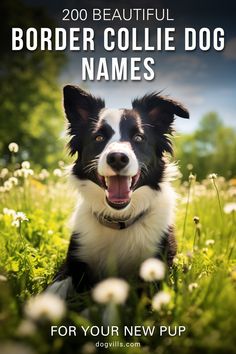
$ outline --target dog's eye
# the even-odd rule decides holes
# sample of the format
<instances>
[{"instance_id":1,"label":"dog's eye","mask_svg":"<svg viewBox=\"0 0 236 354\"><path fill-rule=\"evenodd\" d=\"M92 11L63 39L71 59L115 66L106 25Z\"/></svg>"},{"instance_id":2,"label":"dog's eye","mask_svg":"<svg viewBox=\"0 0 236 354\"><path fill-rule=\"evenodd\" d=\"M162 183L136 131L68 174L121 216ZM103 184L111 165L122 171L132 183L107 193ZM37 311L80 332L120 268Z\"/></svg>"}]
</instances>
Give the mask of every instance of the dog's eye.
<instances>
[{"instance_id":1,"label":"dog's eye","mask_svg":"<svg viewBox=\"0 0 236 354\"><path fill-rule=\"evenodd\" d=\"M143 135L139 133L140 134L136 134L133 138L133 141L137 143L143 142L145 138L144 139L144 135Z\"/></svg>"},{"instance_id":2,"label":"dog's eye","mask_svg":"<svg viewBox=\"0 0 236 354\"><path fill-rule=\"evenodd\" d=\"M105 139L106 138L102 135L97 135L95 138L96 141L99 142L103 142Z\"/></svg>"}]
</instances>

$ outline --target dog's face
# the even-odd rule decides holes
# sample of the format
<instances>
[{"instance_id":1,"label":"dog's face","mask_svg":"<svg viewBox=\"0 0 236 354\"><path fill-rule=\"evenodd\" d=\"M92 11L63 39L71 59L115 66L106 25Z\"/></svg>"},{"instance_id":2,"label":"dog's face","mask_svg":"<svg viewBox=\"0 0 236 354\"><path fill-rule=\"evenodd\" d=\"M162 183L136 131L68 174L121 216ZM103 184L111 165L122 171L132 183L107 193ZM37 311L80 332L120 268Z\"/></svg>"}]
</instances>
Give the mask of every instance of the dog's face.
<instances>
[{"instance_id":1,"label":"dog's face","mask_svg":"<svg viewBox=\"0 0 236 354\"><path fill-rule=\"evenodd\" d=\"M162 179L165 167L163 156L164 152L172 153L172 147L168 136L172 131L172 125L175 115L185 118L189 117L188 111L178 103L155 94L145 96L141 99L137 99L132 102L133 109L106 109L103 100L94 97L75 86L69 86L64 87L64 104L66 115L69 121L69 133L71 137L69 147L72 155L78 152L78 157L73 168L73 173L79 180L89 180L96 184L103 192L104 198L108 206L115 210L120 210L128 207L132 199L133 192L146 185L151 189L157 190Z\"/></svg>"}]
</instances>

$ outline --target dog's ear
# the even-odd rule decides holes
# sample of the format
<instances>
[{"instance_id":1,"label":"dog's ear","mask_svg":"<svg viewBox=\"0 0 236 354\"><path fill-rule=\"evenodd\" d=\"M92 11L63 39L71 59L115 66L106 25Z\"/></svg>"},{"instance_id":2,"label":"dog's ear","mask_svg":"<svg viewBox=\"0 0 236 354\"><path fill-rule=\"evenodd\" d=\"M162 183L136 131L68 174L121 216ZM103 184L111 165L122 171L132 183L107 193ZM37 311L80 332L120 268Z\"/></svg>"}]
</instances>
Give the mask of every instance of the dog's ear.
<instances>
[{"instance_id":1,"label":"dog's ear","mask_svg":"<svg viewBox=\"0 0 236 354\"><path fill-rule=\"evenodd\" d=\"M172 100L167 97L161 96L157 93L151 93L153 94L147 95L140 99L135 99L132 103L134 109L138 110L142 114L146 114L151 124L156 125L165 133L171 133L171 124L173 123L175 115L184 118L189 118L189 112L184 106L177 102Z\"/></svg>"},{"instance_id":2,"label":"dog's ear","mask_svg":"<svg viewBox=\"0 0 236 354\"><path fill-rule=\"evenodd\" d=\"M105 106L104 101L99 98L96 98L78 87L76 86L68 85L63 88L64 100L64 107L67 119L69 120L68 133L71 137L68 146L71 155L73 156L76 152L81 153L83 146L83 144L85 129L87 129L88 125L98 118L99 111Z\"/></svg>"},{"instance_id":3,"label":"dog's ear","mask_svg":"<svg viewBox=\"0 0 236 354\"><path fill-rule=\"evenodd\" d=\"M64 107L67 119L72 126L75 122L76 126L79 122L83 124L88 122L89 118L95 118L98 113L105 105L103 99L97 98L86 92L77 86L68 85L63 88L64 102Z\"/></svg>"}]
</instances>

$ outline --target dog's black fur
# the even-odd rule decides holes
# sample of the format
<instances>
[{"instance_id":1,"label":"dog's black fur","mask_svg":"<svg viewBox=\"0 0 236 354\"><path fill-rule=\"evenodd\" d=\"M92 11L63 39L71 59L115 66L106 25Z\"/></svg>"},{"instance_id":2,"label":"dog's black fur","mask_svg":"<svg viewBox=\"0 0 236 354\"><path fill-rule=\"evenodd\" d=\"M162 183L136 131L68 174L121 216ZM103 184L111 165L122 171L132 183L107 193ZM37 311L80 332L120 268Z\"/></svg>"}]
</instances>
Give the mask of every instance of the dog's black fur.
<instances>
[{"instance_id":1,"label":"dog's black fur","mask_svg":"<svg viewBox=\"0 0 236 354\"><path fill-rule=\"evenodd\" d=\"M153 191L163 192L161 186L164 180L166 165L165 153L173 154L170 136L173 130L172 126L175 115L185 118L189 118L189 112L180 104L156 93L152 93L132 102L132 109L120 109L119 124L119 143L122 147L128 145L138 162L139 170L135 178L135 182L131 189L131 194L141 190L144 186ZM98 193L106 188L103 175L99 175L98 170L99 160L94 159L102 154L117 133L108 118L103 118L102 114L106 114L104 101L89 94L75 86L68 85L64 89L64 106L69 125L68 131L71 138L69 145L70 155L78 154L72 169L72 174L76 180L81 181L80 187L83 191L83 181L89 181L97 186ZM90 288L97 282L106 276L105 272L93 268L89 262L89 255L88 261L79 255L80 250L87 246L81 243L81 232L75 228L73 231L67 255L65 262L55 278L55 282L59 282L70 277L74 288L77 292L82 292ZM156 250L149 256L165 259L170 266L176 253L176 243L172 224L167 224L160 233ZM109 217L119 218L123 209L126 210L132 202L132 197L123 204L109 200L109 194L104 207L109 211ZM105 167L113 171L120 178L122 169L118 164ZM93 168L88 168L93 160L97 160ZM142 214L139 219L134 221L136 226L141 221ZM131 224L126 230L132 229L135 225ZM120 275L118 265L117 274ZM148 208L144 213L149 213ZM91 213L91 219L95 216ZM123 229L117 232L123 233Z\"/></svg>"}]
</instances>

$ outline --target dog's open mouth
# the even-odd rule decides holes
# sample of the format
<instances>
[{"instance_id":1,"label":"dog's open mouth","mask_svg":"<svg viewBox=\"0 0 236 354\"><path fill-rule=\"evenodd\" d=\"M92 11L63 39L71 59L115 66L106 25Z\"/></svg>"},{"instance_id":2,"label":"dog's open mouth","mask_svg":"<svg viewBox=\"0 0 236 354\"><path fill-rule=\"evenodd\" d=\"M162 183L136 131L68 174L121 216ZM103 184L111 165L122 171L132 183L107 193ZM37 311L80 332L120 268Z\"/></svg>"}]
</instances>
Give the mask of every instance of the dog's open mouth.
<instances>
[{"instance_id":1,"label":"dog's open mouth","mask_svg":"<svg viewBox=\"0 0 236 354\"><path fill-rule=\"evenodd\" d=\"M132 193L138 181L140 176L140 172L138 172L134 177L117 175L113 176L104 176L98 175L99 181L100 181L102 186L105 190L106 195L106 199L109 205L114 208L117 209L121 209L125 207L129 204L131 199Z\"/></svg>"}]
</instances>

